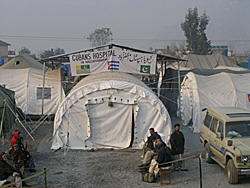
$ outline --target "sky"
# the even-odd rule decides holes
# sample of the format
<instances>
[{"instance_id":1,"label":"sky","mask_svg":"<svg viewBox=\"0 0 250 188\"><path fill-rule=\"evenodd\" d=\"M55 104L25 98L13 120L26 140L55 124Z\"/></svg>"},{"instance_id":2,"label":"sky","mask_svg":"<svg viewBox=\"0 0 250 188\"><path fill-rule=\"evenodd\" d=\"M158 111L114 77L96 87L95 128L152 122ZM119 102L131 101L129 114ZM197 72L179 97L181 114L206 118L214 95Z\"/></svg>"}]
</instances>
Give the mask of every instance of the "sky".
<instances>
[{"instance_id":1,"label":"sky","mask_svg":"<svg viewBox=\"0 0 250 188\"><path fill-rule=\"evenodd\" d=\"M35 53L39 53L45 49L59 47L64 49L68 52L91 47L89 43L85 38L88 34L92 32L98 27L111 27L115 43L144 49L155 48L161 48L178 43L185 38L180 26L183 21L188 8L198 7L200 13L206 12L210 19L207 31L208 38L213 41L217 41L216 44L228 44L234 48L242 48L250 50L250 26L249 22L250 14L250 0L0 0L0 39L12 44L10 48L18 50L23 46L30 48ZM37 38L37 36L44 37L50 36L58 38ZM14 36L28 36L24 38L12 37Z\"/></svg>"}]
</instances>

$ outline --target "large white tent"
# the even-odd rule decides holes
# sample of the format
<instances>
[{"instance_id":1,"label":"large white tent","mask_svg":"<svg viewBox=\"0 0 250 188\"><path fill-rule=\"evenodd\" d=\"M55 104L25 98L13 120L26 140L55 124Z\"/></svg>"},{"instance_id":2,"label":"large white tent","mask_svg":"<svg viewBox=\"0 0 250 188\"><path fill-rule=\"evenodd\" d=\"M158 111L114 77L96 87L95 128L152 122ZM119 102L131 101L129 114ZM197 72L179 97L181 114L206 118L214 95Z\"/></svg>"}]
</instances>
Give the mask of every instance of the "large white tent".
<instances>
[{"instance_id":1,"label":"large white tent","mask_svg":"<svg viewBox=\"0 0 250 188\"><path fill-rule=\"evenodd\" d=\"M180 100L180 108L181 116L183 123L187 125L192 121L194 132L198 132L204 120L205 112L202 112L202 109L209 107L227 107L225 106L238 107L248 109L250 109L250 73L228 73L224 72L208 76L204 76L196 74L189 72L185 77L182 83L181 89Z\"/></svg>"},{"instance_id":2,"label":"large white tent","mask_svg":"<svg viewBox=\"0 0 250 188\"><path fill-rule=\"evenodd\" d=\"M32 68L8 69L4 68L0 68L0 85L4 85L8 89L15 91L15 97L17 106L22 109L25 114L38 115L42 115L42 107L43 109L43 113L48 115L55 114L58 107L64 96L64 93L62 88L61 81L60 70L49 70L45 72L44 81L44 85L43 83L43 70L39 69ZM42 95L43 87L44 86L44 100L42 103Z\"/></svg>"},{"instance_id":3,"label":"large white tent","mask_svg":"<svg viewBox=\"0 0 250 188\"><path fill-rule=\"evenodd\" d=\"M165 107L156 95L142 82L133 76L125 73L111 72L103 72L105 73L94 74L87 76L78 83L64 100L59 107L55 117L52 149L57 149L63 147L68 147L71 149L82 149L86 150L94 148L114 148L118 149L125 148L132 146L132 148L142 148L145 139L148 134L148 130L151 126L158 132L162 134L165 141L168 141L171 130L171 121L168 113Z\"/></svg>"}]
</instances>

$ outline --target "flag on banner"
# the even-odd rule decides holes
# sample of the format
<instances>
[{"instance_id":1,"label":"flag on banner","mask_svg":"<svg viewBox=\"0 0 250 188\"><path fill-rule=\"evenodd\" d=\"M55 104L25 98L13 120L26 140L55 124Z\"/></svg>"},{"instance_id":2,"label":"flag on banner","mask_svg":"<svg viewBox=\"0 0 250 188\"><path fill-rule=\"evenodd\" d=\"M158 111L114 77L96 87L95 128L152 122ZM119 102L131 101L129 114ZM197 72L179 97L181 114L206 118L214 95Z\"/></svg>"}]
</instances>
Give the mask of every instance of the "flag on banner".
<instances>
[{"instance_id":1,"label":"flag on banner","mask_svg":"<svg viewBox=\"0 0 250 188\"><path fill-rule=\"evenodd\" d=\"M83 74L90 73L90 65L88 64L76 64L76 73L79 74Z\"/></svg>"},{"instance_id":2,"label":"flag on banner","mask_svg":"<svg viewBox=\"0 0 250 188\"><path fill-rule=\"evenodd\" d=\"M150 74L150 65L141 65L140 68L140 72L143 73Z\"/></svg>"},{"instance_id":3,"label":"flag on banner","mask_svg":"<svg viewBox=\"0 0 250 188\"><path fill-rule=\"evenodd\" d=\"M120 62L117 56L111 56L109 61L108 62L108 70L119 70L120 66Z\"/></svg>"}]
</instances>

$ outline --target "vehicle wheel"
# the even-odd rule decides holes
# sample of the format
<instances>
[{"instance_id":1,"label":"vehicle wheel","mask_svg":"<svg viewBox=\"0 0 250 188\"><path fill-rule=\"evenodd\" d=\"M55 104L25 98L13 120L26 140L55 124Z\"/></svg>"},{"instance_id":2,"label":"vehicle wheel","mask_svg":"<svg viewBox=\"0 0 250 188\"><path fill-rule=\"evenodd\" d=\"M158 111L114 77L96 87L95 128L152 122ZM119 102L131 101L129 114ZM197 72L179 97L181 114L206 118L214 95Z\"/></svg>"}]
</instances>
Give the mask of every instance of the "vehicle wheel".
<instances>
[{"instance_id":1,"label":"vehicle wheel","mask_svg":"<svg viewBox=\"0 0 250 188\"><path fill-rule=\"evenodd\" d=\"M238 172L236 168L232 159L229 159L228 163L227 164L227 168L226 166L227 170L227 174L228 182L231 184L235 184L239 183L239 177Z\"/></svg>"}]
</instances>

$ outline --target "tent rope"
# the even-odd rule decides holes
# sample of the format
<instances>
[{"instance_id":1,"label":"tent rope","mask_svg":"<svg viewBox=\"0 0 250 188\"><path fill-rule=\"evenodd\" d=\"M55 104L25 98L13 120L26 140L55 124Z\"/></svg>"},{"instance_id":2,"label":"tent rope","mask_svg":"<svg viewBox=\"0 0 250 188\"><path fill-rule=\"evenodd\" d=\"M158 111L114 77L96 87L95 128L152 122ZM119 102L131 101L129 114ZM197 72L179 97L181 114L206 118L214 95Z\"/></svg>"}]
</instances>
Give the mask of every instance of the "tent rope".
<instances>
[{"instance_id":1,"label":"tent rope","mask_svg":"<svg viewBox=\"0 0 250 188\"><path fill-rule=\"evenodd\" d=\"M161 95L159 96L167 100L176 104L178 104L176 101L172 100L165 96Z\"/></svg>"},{"instance_id":2,"label":"tent rope","mask_svg":"<svg viewBox=\"0 0 250 188\"><path fill-rule=\"evenodd\" d=\"M32 129L30 133L32 134L34 132L45 122L48 116L49 115L45 115L42 120L38 120L40 121L34 126L36 126L33 130Z\"/></svg>"}]
</instances>

